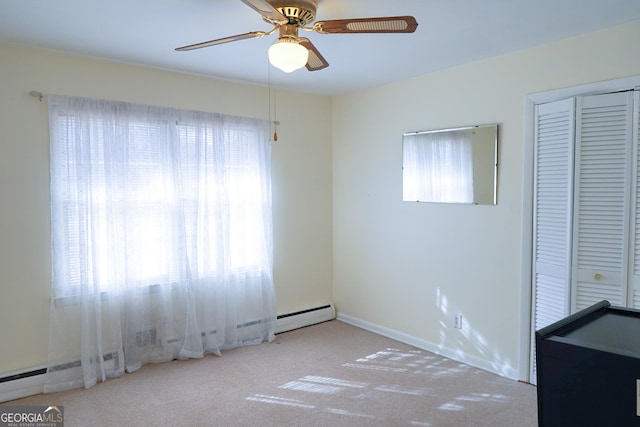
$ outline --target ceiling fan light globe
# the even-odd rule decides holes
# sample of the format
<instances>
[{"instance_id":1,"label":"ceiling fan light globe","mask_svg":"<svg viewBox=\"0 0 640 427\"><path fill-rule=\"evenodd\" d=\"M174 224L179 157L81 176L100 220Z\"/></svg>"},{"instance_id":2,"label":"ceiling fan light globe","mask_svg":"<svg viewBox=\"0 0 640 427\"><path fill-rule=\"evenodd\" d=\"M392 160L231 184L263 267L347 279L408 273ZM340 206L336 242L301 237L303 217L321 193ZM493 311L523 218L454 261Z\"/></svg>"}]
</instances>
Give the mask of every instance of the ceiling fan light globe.
<instances>
[{"instance_id":1,"label":"ceiling fan light globe","mask_svg":"<svg viewBox=\"0 0 640 427\"><path fill-rule=\"evenodd\" d=\"M270 46L268 53L270 63L275 67L287 73L292 72L305 66L308 62L309 52L304 46L298 44L297 40L279 39L277 42Z\"/></svg>"}]
</instances>

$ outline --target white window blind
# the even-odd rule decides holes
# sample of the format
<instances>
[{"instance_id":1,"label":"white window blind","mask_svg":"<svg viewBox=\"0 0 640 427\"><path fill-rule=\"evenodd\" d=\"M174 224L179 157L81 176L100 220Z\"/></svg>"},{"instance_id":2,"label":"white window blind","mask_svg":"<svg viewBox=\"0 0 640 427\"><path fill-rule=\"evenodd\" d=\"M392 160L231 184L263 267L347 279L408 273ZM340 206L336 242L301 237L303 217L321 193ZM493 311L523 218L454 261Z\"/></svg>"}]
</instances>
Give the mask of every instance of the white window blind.
<instances>
[{"instance_id":1,"label":"white window blind","mask_svg":"<svg viewBox=\"0 0 640 427\"><path fill-rule=\"evenodd\" d=\"M266 257L261 255L264 245L260 236L265 234L263 218L270 207L265 190L269 184L259 164L261 153L253 129L240 122L230 127L228 122L200 120L196 123L183 117L195 114L147 108L112 104L106 108L124 115L123 108L134 111L129 120L106 120L98 113L61 111L54 116L53 131L52 197L54 212L54 253L59 254L55 279L56 296L76 295L83 283L94 280L99 289L106 290L121 286L112 275L113 260L127 268L127 285L145 286L161 283L177 283L175 253L197 260L199 274L213 275L217 269L259 272Z\"/></svg>"}]
</instances>

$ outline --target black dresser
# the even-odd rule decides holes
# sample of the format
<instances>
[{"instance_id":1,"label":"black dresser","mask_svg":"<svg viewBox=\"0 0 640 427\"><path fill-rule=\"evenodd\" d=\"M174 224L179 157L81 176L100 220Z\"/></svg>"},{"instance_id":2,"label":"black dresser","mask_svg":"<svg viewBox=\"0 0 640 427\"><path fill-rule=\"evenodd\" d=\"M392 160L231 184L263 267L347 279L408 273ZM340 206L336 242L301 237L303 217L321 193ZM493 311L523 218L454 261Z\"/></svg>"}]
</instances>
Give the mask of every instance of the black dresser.
<instances>
[{"instance_id":1,"label":"black dresser","mask_svg":"<svg viewBox=\"0 0 640 427\"><path fill-rule=\"evenodd\" d=\"M540 330L536 332L536 355L538 411L539 427L593 426L640 426L640 310L615 307L605 300Z\"/></svg>"}]
</instances>

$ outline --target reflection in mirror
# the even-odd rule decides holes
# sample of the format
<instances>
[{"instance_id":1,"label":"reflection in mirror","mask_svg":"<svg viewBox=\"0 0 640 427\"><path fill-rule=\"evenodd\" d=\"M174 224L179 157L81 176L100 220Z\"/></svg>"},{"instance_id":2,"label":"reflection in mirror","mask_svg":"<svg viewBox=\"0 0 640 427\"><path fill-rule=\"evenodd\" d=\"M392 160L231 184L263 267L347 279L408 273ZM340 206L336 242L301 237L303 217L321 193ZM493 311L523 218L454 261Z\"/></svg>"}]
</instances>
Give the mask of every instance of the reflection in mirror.
<instances>
[{"instance_id":1,"label":"reflection in mirror","mask_svg":"<svg viewBox=\"0 0 640 427\"><path fill-rule=\"evenodd\" d=\"M403 201L478 204L496 204L498 124L406 133L403 136Z\"/></svg>"}]
</instances>

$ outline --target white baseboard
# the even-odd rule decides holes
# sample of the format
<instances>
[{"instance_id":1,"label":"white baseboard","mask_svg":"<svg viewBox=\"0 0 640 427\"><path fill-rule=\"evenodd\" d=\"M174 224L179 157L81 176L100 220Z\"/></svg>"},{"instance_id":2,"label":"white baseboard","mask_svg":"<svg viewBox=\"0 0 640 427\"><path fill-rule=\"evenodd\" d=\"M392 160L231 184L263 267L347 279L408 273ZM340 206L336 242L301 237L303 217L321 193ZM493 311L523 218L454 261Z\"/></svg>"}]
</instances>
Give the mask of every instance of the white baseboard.
<instances>
[{"instance_id":1,"label":"white baseboard","mask_svg":"<svg viewBox=\"0 0 640 427\"><path fill-rule=\"evenodd\" d=\"M490 361L449 348L400 332L344 314L338 313L336 319L352 325L418 348L486 371L491 372L503 377L518 381L518 369L508 365L501 364L500 362Z\"/></svg>"}]
</instances>

